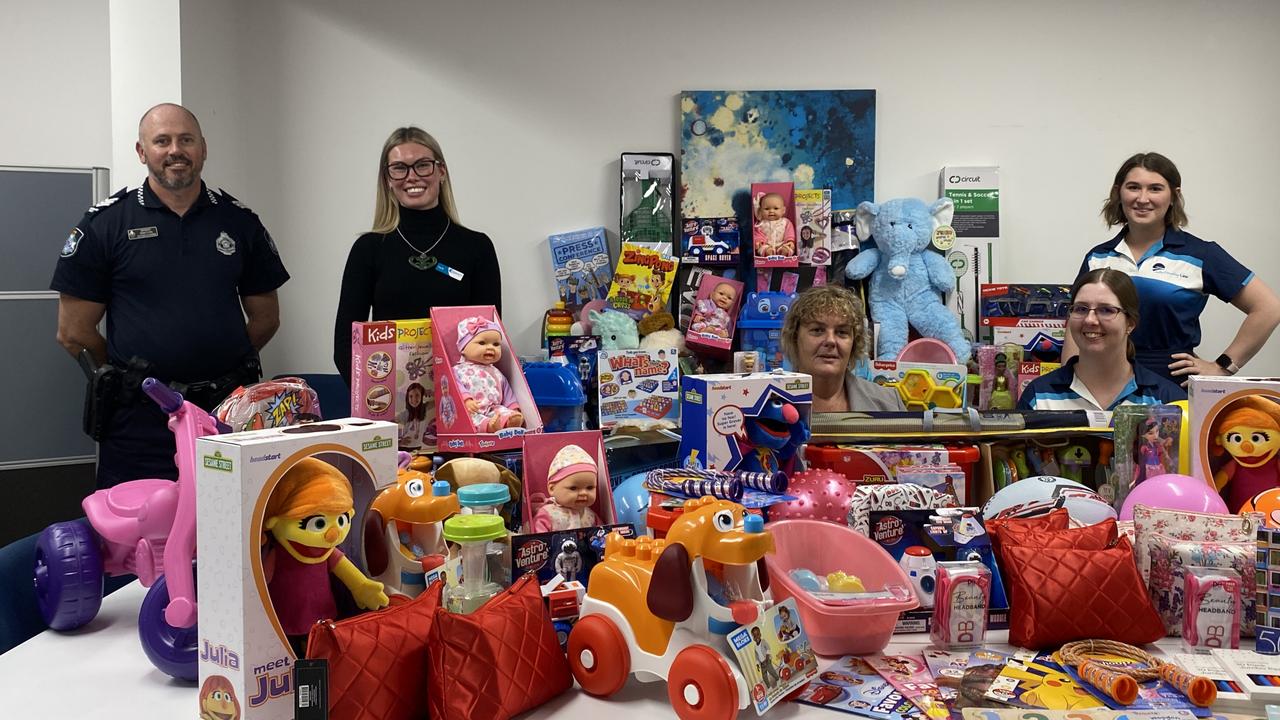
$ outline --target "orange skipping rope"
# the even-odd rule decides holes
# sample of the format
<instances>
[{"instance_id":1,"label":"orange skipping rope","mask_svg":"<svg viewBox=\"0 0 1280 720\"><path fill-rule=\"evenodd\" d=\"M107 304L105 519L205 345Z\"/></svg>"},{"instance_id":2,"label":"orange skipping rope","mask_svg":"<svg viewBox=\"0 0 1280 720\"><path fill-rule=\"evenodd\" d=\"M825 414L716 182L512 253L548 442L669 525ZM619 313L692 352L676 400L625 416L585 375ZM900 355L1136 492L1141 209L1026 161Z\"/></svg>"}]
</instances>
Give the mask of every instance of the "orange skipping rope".
<instances>
[{"instance_id":1,"label":"orange skipping rope","mask_svg":"<svg viewBox=\"0 0 1280 720\"><path fill-rule=\"evenodd\" d=\"M1193 675L1175 664L1164 662L1137 647L1120 642L1104 640L1087 640L1065 644L1058 653L1063 663L1075 666L1081 678L1098 688L1123 705L1129 705L1137 699L1139 682L1160 678L1187 696L1191 703L1199 707L1209 707L1216 700L1217 688L1213 681L1205 677ZM1115 667L1098 660L1100 656L1117 657L1143 664L1148 667Z\"/></svg>"}]
</instances>

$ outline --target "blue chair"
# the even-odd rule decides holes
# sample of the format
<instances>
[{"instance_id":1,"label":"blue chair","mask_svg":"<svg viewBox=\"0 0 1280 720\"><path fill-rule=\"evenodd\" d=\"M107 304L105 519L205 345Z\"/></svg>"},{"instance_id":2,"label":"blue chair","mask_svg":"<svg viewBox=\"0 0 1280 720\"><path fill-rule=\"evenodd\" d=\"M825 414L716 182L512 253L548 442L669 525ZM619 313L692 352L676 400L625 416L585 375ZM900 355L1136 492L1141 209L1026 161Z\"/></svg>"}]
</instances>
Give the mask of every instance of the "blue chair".
<instances>
[{"instance_id":1,"label":"blue chair","mask_svg":"<svg viewBox=\"0 0 1280 720\"><path fill-rule=\"evenodd\" d=\"M274 379L285 377L297 377L302 379L317 393L321 407L322 419L329 420L350 417L350 391L344 379L338 373L328 374L287 374L277 375Z\"/></svg>"}]
</instances>

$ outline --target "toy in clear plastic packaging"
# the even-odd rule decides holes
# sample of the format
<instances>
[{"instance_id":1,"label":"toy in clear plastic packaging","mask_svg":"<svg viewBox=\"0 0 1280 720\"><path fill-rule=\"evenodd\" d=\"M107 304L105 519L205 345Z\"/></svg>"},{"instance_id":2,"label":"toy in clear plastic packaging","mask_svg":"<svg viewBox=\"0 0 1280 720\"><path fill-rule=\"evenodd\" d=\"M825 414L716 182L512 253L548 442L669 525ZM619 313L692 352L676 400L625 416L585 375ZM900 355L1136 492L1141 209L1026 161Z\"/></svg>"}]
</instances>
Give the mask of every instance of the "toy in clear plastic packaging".
<instances>
[{"instance_id":1,"label":"toy in clear plastic packaging","mask_svg":"<svg viewBox=\"0 0 1280 720\"><path fill-rule=\"evenodd\" d=\"M462 358L454 366L453 371L467 411L476 431L494 433L501 429L524 426L524 418L508 380L496 366L502 355L502 338L500 328L494 321L478 316L463 319L458 323L457 346Z\"/></svg>"},{"instance_id":2,"label":"toy in clear plastic packaging","mask_svg":"<svg viewBox=\"0 0 1280 720\"><path fill-rule=\"evenodd\" d=\"M987 612L990 602L992 576L990 570L980 562L974 561L938 562L936 571L937 579L933 620L930 634L933 644L944 649L953 649L975 647L984 645L987 626Z\"/></svg>"},{"instance_id":3,"label":"toy in clear plastic packaging","mask_svg":"<svg viewBox=\"0 0 1280 720\"><path fill-rule=\"evenodd\" d=\"M755 255L758 259L757 266L761 266L761 261L769 263L781 262L791 257L798 263L795 226L789 216L785 198L778 192L767 192L756 197L755 212L755 222L753 228L753 239Z\"/></svg>"},{"instance_id":4,"label":"toy in clear plastic packaging","mask_svg":"<svg viewBox=\"0 0 1280 720\"><path fill-rule=\"evenodd\" d=\"M781 333L786 315L798 296L794 293L775 291L748 293L742 307L737 327L742 351L759 353L763 359L763 366L756 369L760 371L781 369L783 365L783 355L781 343Z\"/></svg>"},{"instance_id":5,"label":"toy in clear plastic packaging","mask_svg":"<svg viewBox=\"0 0 1280 720\"><path fill-rule=\"evenodd\" d=\"M620 161L621 174L620 189L620 235L622 242L645 243L671 242L674 227L672 221L672 185L674 158L670 153L622 153Z\"/></svg>"}]
</instances>

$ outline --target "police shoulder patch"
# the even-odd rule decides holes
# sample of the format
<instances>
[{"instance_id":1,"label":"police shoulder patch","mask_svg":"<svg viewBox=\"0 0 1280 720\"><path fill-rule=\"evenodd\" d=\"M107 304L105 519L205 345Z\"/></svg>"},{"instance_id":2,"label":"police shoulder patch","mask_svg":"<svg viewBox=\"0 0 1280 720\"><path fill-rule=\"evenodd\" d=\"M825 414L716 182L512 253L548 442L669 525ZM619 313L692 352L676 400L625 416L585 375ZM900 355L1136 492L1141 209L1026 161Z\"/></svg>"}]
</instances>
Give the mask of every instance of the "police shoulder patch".
<instances>
[{"instance_id":1,"label":"police shoulder patch","mask_svg":"<svg viewBox=\"0 0 1280 720\"><path fill-rule=\"evenodd\" d=\"M88 214L96 213L103 209L112 205L117 202L123 197L128 194L129 190L125 187L108 197L90 207L87 211Z\"/></svg>"},{"instance_id":2,"label":"police shoulder patch","mask_svg":"<svg viewBox=\"0 0 1280 720\"><path fill-rule=\"evenodd\" d=\"M78 227L74 227L68 236L60 253L60 257L67 258L73 256L78 249L78 247L84 236L83 231Z\"/></svg>"}]
</instances>

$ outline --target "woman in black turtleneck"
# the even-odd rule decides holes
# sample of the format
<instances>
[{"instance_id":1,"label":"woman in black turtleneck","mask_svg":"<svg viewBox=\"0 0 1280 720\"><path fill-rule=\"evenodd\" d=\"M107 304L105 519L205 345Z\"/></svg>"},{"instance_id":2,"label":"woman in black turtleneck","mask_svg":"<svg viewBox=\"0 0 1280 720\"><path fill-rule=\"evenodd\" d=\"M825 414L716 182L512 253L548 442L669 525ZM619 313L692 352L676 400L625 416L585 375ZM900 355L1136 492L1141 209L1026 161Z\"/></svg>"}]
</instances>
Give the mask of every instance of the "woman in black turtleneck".
<instances>
[{"instance_id":1,"label":"woman in black turtleneck","mask_svg":"<svg viewBox=\"0 0 1280 720\"><path fill-rule=\"evenodd\" d=\"M384 144L380 158L376 208L372 232L361 235L352 246L344 271L334 331L334 362L349 386L351 381L351 323L357 321L426 318L434 306L493 305L501 309L501 275L495 249L488 236L460 226L441 146L432 136L415 126L396 129Z\"/></svg>"}]
</instances>

